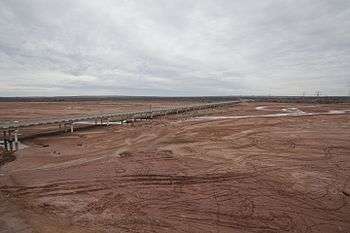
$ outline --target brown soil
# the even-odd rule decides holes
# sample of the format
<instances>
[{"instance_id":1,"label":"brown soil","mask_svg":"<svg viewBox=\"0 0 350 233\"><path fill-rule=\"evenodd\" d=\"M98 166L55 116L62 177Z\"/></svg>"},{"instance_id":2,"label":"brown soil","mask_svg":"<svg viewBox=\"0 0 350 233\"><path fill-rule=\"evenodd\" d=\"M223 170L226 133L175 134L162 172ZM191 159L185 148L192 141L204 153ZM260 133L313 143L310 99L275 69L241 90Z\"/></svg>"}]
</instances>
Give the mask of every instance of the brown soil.
<instances>
[{"instance_id":1,"label":"brown soil","mask_svg":"<svg viewBox=\"0 0 350 233\"><path fill-rule=\"evenodd\" d=\"M261 232L350 232L350 113L335 115L327 115L211 120L176 117L139 122L133 126L129 125L98 128L62 135L35 138L24 142L30 146L18 152L16 160L0 168L0 232ZM199 115L224 116L280 113L282 108L296 107L304 112L327 112L331 110L350 110L350 104L316 105L271 103L243 103L236 106L195 113ZM256 110L256 106L268 106L263 110Z\"/></svg>"},{"instance_id":2,"label":"brown soil","mask_svg":"<svg viewBox=\"0 0 350 233\"><path fill-rule=\"evenodd\" d=\"M66 101L62 102L0 102L0 121L10 121L17 120L21 121L57 118L62 118L76 116L99 114L123 111L142 111L151 109L157 109L165 107L171 107L182 106L197 103L192 101L176 101L178 102L170 101L151 101L121 100L119 101L80 101L70 102Z\"/></svg>"}]
</instances>

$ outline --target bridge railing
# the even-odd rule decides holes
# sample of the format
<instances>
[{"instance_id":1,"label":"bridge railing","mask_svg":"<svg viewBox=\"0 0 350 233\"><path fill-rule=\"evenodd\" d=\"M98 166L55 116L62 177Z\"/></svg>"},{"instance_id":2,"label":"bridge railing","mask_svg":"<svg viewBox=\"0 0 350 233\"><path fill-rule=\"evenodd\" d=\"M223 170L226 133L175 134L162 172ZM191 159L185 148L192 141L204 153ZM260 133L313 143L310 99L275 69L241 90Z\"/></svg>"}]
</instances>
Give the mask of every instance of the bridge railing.
<instances>
[{"instance_id":1,"label":"bridge railing","mask_svg":"<svg viewBox=\"0 0 350 233\"><path fill-rule=\"evenodd\" d=\"M229 102L210 103L193 105L189 106L173 108L168 108L156 110L149 111L129 112L121 112L102 114L98 114L85 116L65 118L53 119L46 119L38 121L18 122L13 122L2 124L0 124L0 130L8 130L28 127L44 125L53 124L66 124L73 123L81 121L87 121L99 119L103 119L124 120L138 118L147 118L170 114L177 114L197 110L217 107L232 104L240 102L238 101L227 101Z\"/></svg>"}]
</instances>

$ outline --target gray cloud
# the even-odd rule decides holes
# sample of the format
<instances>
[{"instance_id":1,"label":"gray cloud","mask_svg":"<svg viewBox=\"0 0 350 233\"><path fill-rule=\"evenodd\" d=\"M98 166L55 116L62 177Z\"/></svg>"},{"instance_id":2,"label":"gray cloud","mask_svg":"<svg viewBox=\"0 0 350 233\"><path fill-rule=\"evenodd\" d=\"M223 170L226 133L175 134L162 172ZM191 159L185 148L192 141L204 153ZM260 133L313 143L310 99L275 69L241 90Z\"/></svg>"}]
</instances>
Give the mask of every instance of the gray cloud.
<instances>
[{"instance_id":1,"label":"gray cloud","mask_svg":"<svg viewBox=\"0 0 350 233\"><path fill-rule=\"evenodd\" d=\"M228 0L196 1L125 1L103 0L99 1L67 0L0 0L0 96L35 95L85 95L110 94L133 95L201 95L260 94L291 95L304 93L311 94L318 90L327 95L348 95L350 87L350 1L345 0L233 1Z\"/></svg>"}]
</instances>

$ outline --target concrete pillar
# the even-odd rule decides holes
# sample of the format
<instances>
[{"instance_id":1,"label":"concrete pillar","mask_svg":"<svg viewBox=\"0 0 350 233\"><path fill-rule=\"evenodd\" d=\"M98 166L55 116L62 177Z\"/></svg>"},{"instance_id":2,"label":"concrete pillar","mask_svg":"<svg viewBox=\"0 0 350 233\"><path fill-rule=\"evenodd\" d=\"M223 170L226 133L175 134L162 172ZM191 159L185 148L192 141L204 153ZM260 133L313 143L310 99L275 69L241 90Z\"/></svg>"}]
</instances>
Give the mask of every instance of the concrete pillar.
<instances>
[{"instance_id":1,"label":"concrete pillar","mask_svg":"<svg viewBox=\"0 0 350 233\"><path fill-rule=\"evenodd\" d=\"M13 151L13 144L11 139L9 142L9 151L13 152L11 151Z\"/></svg>"},{"instance_id":2,"label":"concrete pillar","mask_svg":"<svg viewBox=\"0 0 350 233\"><path fill-rule=\"evenodd\" d=\"M7 152L8 148L7 137L7 132L5 131L3 131L3 136L4 148Z\"/></svg>"},{"instance_id":3,"label":"concrete pillar","mask_svg":"<svg viewBox=\"0 0 350 233\"><path fill-rule=\"evenodd\" d=\"M74 131L74 126L72 122L70 125L70 132L73 133Z\"/></svg>"},{"instance_id":4,"label":"concrete pillar","mask_svg":"<svg viewBox=\"0 0 350 233\"><path fill-rule=\"evenodd\" d=\"M14 132L14 136L15 150L18 151L19 150L18 135L18 130L17 128Z\"/></svg>"},{"instance_id":5,"label":"concrete pillar","mask_svg":"<svg viewBox=\"0 0 350 233\"><path fill-rule=\"evenodd\" d=\"M9 144L8 142L9 146L9 150L12 151L13 151L13 145L11 132L12 131L8 130L8 134Z\"/></svg>"}]
</instances>

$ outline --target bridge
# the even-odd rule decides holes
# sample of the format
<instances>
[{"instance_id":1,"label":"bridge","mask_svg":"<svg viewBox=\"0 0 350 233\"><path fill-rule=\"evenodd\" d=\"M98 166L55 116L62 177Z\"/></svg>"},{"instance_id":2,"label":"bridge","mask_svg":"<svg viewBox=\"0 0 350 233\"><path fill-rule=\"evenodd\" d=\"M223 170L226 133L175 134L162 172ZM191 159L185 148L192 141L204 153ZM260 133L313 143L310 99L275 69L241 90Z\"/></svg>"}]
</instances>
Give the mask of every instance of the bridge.
<instances>
[{"instance_id":1,"label":"bridge","mask_svg":"<svg viewBox=\"0 0 350 233\"><path fill-rule=\"evenodd\" d=\"M51 119L36 121L25 121L21 122L17 121L2 123L0 123L0 129L3 133L3 145L5 149L9 151L18 150L19 139L18 137L20 129L25 128L38 126L53 125L57 124L60 129L63 125L65 129L69 128L70 132L74 132L74 123L77 123L87 121L93 121L95 126L104 124L109 125L111 121L118 121L122 122L126 121L130 121L134 122L135 120L144 119L151 119L155 117L164 116L174 114L181 114L187 112L200 110L220 107L235 104L240 103L240 101L227 101L225 102L220 102L200 104L193 105L182 107L153 110L136 112L117 112L105 114L91 115L87 115L79 117L64 118L56 119Z\"/></svg>"}]
</instances>

